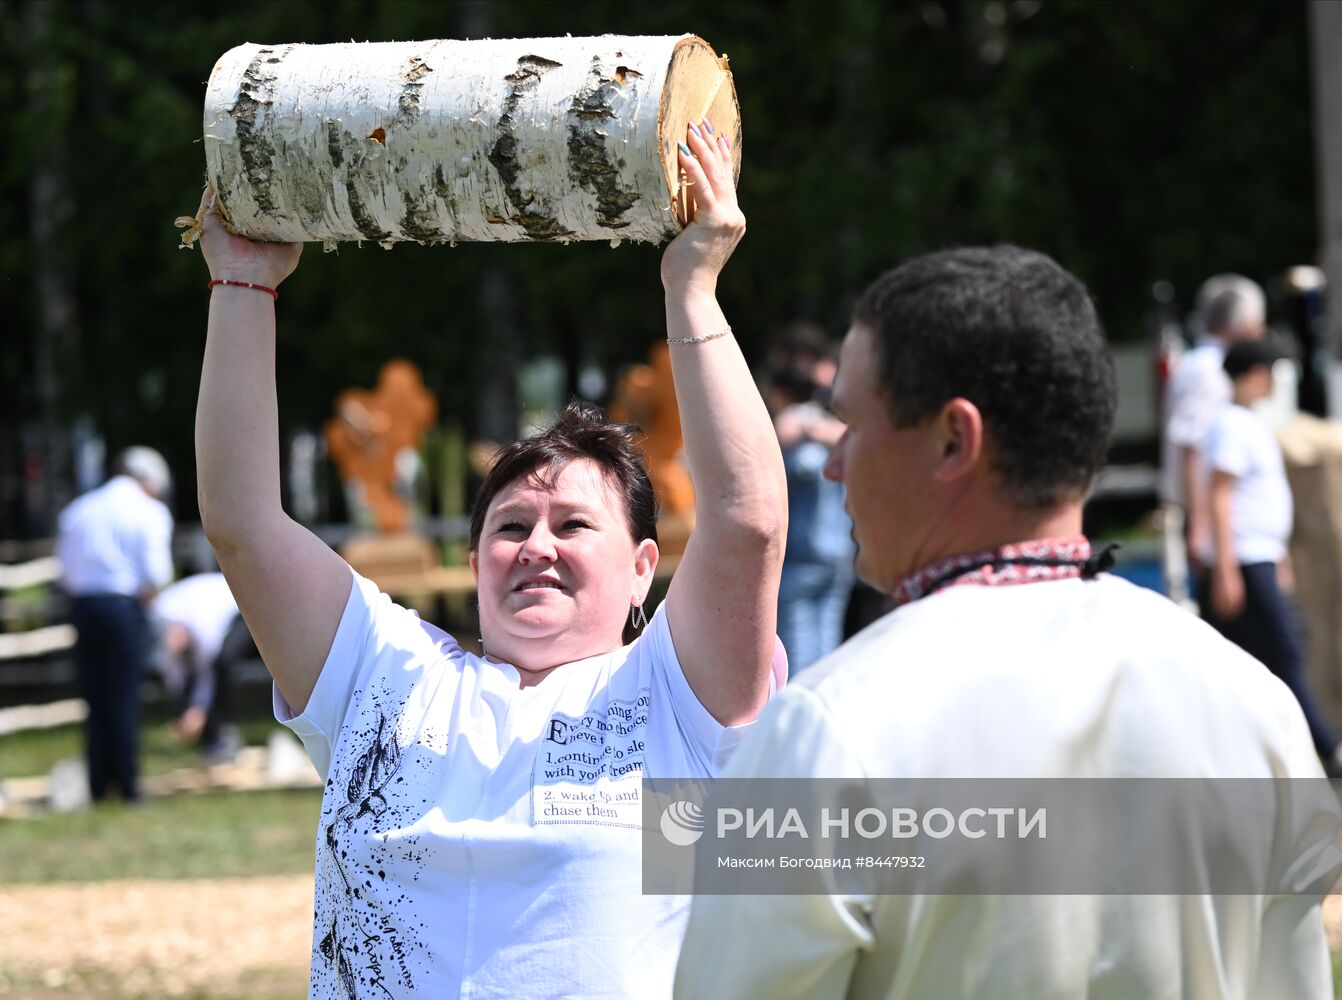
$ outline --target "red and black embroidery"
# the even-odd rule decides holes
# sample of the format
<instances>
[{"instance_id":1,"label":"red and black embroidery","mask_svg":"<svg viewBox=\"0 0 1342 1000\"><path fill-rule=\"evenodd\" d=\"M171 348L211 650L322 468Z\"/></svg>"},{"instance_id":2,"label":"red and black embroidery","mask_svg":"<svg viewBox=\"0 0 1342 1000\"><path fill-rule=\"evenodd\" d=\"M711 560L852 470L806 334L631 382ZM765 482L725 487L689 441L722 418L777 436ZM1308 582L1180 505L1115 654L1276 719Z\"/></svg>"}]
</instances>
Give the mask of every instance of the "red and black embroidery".
<instances>
[{"instance_id":1,"label":"red and black embroidery","mask_svg":"<svg viewBox=\"0 0 1342 1000\"><path fill-rule=\"evenodd\" d=\"M1116 545L1108 545L1093 554L1089 540L1083 536L1017 542L996 549L945 558L922 568L901 580L890 594L896 607L919 599L944 588L963 585L1001 586L1075 578L1089 579L1113 567Z\"/></svg>"}]
</instances>

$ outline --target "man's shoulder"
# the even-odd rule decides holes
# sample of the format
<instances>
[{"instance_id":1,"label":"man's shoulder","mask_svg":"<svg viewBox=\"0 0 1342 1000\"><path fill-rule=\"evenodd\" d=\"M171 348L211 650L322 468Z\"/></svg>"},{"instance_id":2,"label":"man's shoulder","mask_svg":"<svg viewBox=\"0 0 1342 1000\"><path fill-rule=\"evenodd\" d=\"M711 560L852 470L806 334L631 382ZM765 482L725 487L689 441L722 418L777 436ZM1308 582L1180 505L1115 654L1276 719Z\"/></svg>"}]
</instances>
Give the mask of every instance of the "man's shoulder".
<instances>
[{"instance_id":1,"label":"man's shoulder","mask_svg":"<svg viewBox=\"0 0 1342 1000\"><path fill-rule=\"evenodd\" d=\"M1171 378L1171 390L1177 393L1210 384L1221 385L1226 379L1223 368L1224 349L1216 345L1202 344L1189 351L1180 361Z\"/></svg>"},{"instance_id":2,"label":"man's shoulder","mask_svg":"<svg viewBox=\"0 0 1342 1000\"><path fill-rule=\"evenodd\" d=\"M236 604L231 589L222 573L213 572L190 575L180 579L161 590L155 599L155 605L161 607L179 605L188 608L196 604L204 604L208 606Z\"/></svg>"},{"instance_id":3,"label":"man's shoulder","mask_svg":"<svg viewBox=\"0 0 1342 1000\"><path fill-rule=\"evenodd\" d=\"M1147 681L1159 676L1187 691L1211 691L1232 682L1238 694L1252 698L1272 687L1273 678L1256 661L1193 615L1164 596L1107 573L1094 581L1067 580L997 588L964 586L936 594L888 614L795 678L788 686L805 689L839 717L877 712L892 723L923 727L941 713L951 718L968 709L979 710L994 690L1024 699L1061 697L1069 689L1079 697L1112 681L1147 690Z\"/></svg>"},{"instance_id":4,"label":"man's shoulder","mask_svg":"<svg viewBox=\"0 0 1342 1000\"><path fill-rule=\"evenodd\" d=\"M1195 616L1159 594L1108 574L1092 581L1068 580L1017 586L952 588L896 610L799 675L776 699L762 725L772 739L741 765L744 773L839 776L852 772L892 777L949 776L1097 775L1254 776L1270 771L1275 762L1312 756L1303 719L1290 691L1262 665Z\"/></svg>"},{"instance_id":5,"label":"man's shoulder","mask_svg":"<svg viewBox=\"0 0 1342 1000\"><path fill-rule=\"evenodd\" d=\"M954 628L959 613L945 601L925 599L894 609L847 640L835 650L790 679L787 690L795 688L805 692L818 703L837 708L844 706L860 708L869 703L867 695L875 690L893 685L904 691L912 698L917 698L919 689L934 680L948 628ZM896 706L886 704L893 712Z\"/></svg>"},{"instance_id":6,"label":"man's shoulder","mask_svg":"<svg viewBox=\"0 0 1342 1000\"><path fill-rule=\"evenodd\" d=\"M115 494L109 495L109 503L115 503L119 509L134 517L146 526L151 526L155 529L172 528L174 520L170 509L164 501L149 494L134 481L122 480Z\"/></svg>"},{"instance_id":7,"label":"man's shoulder","mask_svg":"<svg viewBox=\"0 0 1342 1000\"><path fill-rule=\"evenodd\" d=\"M1267 426L1262 418L1252 409L1227 400L1217 407L1214 419L1219 423L1238 425Z\"/></svg>"},{"instance_id":8,"label":"man's shoulder","mask_svg":"<svg viewBox=\"0 0 1342 1000\"><path fill-rule=\"evenodd\" d=\"M115 502L115 491L111 489L113 480L110 480L88 490L71 500L62 510L58 516L58 522L69 522L84 516L90 511L97 511L111 503Z\"/></svg>"},{"instance_id":9,"label":"man's shoulder","mask_svg":"<svg viewBox=\"0 0 1342 1000\"><path fill-rule=\"evenodd\" d=\"M1218 409L1211 427L1211 436L1221 442L1234 441L1262 448L1271 448L1276 446L1276 439L1271 427L1257 412L1243 406L1228 403Z\"/></svg>"}]
</instances>

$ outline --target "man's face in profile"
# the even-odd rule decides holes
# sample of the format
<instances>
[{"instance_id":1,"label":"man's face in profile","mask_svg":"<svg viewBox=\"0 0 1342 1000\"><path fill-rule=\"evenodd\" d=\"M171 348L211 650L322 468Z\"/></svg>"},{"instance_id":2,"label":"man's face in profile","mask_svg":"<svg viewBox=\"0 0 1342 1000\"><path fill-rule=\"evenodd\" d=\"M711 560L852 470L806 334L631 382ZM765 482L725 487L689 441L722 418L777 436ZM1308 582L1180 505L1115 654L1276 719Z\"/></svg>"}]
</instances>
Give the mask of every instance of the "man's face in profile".
<instances>
[{"instance_id":1,"label":"man's face in profile","mask_svg":"<svg viewBox=\"0 0 1342 1000\"><path fill-rule=\"evenodd\" d=\"M886 396L879 391L880 366L875 333L856 323L843 340L832 403L835 412L847 425L846 432L834 448L825 469L826 477L846 485L846 506L854 522L853 534L858 546L856 565L858 576L877 589L888 594L902 577L919 568L921 540L935 513L934 472L941 459L941 442L930 422L897 429L892 423Z\"/></svg>"}]
</instances>

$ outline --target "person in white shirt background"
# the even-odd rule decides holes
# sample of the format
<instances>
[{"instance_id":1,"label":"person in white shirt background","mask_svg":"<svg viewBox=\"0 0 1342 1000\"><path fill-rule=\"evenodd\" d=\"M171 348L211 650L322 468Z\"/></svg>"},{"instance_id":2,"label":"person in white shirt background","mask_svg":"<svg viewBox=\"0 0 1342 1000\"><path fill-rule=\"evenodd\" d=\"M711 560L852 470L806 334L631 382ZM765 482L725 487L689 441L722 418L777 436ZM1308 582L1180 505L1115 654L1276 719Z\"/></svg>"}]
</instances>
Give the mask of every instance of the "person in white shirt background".
<instances>
[{"instance_id":1,"label":"person in white shirt background","mask_svg":"<svg viewBox=\"0 0 1342 1000\"><path fill-rule=\"evenodd\" d=\"M216 571L186 576L159 593L152 604L151 612L161 636L162 667L177 680L170 687L180 688L185 704L176 721L177 736L186 744L199 744L201 755L209 762L227 760L241 748L241 737L232 719L232 674L235 661L255 651L225 577Z\"/></svg>"},{"instance_id":2,"label":"person in white shirt background","mask_svg":"<svg viewBox=\"0 0 1342 1000\"><path fill-rule=\"evenodd\" d=\"M766 710L721 777L737 779L895 779L930 782L944 779L1313 778L1327 788L1304 720L1291 692L1255 660L1167 598L1109 574L1081 531L1084 500L1106 453L1116 405L1115 377L1098 317L1084 285L1043 253L1007 246L957 249L915 257L877 279L861 296L841 351L832 409L848 425L825 471L847 487L860 577L894 598L895 609L795 678ZM929 869L927 893L898 895L827 887L828 895L733 895L697 889L676 980L678 998L1036 999L1331 998L1329 955L1317 896L1190 894L955 895L935 892L939 872ZM1183 828L1178 842L1191 850L1187 870L1206 876L1213 858L1243 858L1276 827L1245 823ZM1115 856L1085 870L1141 871L1152 847L1136 836L1120 839ZM898 853L899 841L873 841L867 853Z\"/></svg>"},{"instance_id":3,"label":"person in white shirt background","mask_svg":"<svg viewBox=\"0 0 1342 1000\"><path fill-rule=\"evenodd\" d=\"M1273 395L1273 366L1282 354L1261 339L1234 344L1225 355L1224 369L1232 384L1232 399L1217 411L1204 446L1213 551L1209 572L1204 576L1199 601L1206 619L1220 632L1263 663L1290 688L1301 705L1317 750L1330 774L1342 776L1342 746L1307 685L1302 625L1290 596L1292 581L1288 548L1295 510L1280 447L1269 426L1253 407Z\"/></svg>"},{"instance_id":4,"label":"person in white shirt background","mask_svg":"<svg viewBox=\"0 0 1342 1000\"><path fill-rule=\"evenodd\" d=\"M1264 294L1259 284L1241 275L1224 274L1208 279L1198 293L1199 306L1192 321L1203 327L1194 347L1180 359L1167 388L1167 416L1163 459L1173 500L1182 507L1189 568L1196 588L1209 564L1211 541L1206 476L1201 454L1213 416L1230 397L1230 387L1222 367L1227 348L1237 342L1260 338L1265 330L1266 306Z\"/></svg>"},{"instance_id":5,"label":"person in white shirt background","mask_svg":"<svg viewBox=\"0 0 1342 1000\"><path fill-rule=\"evenodd\" d=\"M662 254L666 326L688 462L697 498L695 527L662 605L649 617L643 609L657 563L655 499L629 431L576 404L547 433L504 449L478 495L471 523L470 562L477 579L483 657L465 651L452 637L394 604L282 510L280 502L272 290L296 267L302 245L261 244L230 235L210 210L201 241L213 286L196 426L202 524L276 686L276 716L300 735L326 784L317 840L317 881L310 989L313 996L631 997L668 995L689 901L641 894L641 777L713 777L787 671L775 633L775 605L786 530L786 489L780 452L764 402L716 299L717 278L744 232L727 142L706 122L691 125L678 157L696 199L695 218ZM626 622L643 634L625 646Z\"/></svg>"},{"instance_id":6,"label":"person in white shirt background","mask_svg":"<svg viewBox=\"0 0 1342 1000\"><path fill-rule=\"evenodd\" d=\"M104 484L76 499L58 515L57 557L61 565L61 584L71 599L71 617L78 634L75 649L81 695L89 705L85 727L85 752L90 794L95 801L105 799L114 787L125 801L139 801L138 760L141 684L148 654L146 608L155 593L172 580L172 514L162 500L172 484L167 462L154 449L138 446L127 449L115 462L115 474Z\"/></svg>"}]
</instances>

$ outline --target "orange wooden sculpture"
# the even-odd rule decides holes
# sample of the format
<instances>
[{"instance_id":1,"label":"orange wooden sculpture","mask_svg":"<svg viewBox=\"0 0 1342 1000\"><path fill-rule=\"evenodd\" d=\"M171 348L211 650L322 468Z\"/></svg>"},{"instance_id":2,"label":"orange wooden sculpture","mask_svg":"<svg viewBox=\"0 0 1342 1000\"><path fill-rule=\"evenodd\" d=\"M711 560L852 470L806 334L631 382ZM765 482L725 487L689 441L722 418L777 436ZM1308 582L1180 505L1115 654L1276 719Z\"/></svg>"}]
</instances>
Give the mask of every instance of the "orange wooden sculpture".
<instances>
[{"instance_id":1,"label":"orange wooden sculpture","mask_svg":"<svg viewBox=\"0 0 1342 1000\"><path fill-rule=\"evenodd\" d=\"M683 440L668 347L664 343L653 346L648 364L634 366L625 373L616 387L609 409L611 419L638 425L644 432L641 447L661 508L659 531L663 553L674 553L682 550L692 525L694 508L694 489L682 456Z\"/></svg>"},{"instance_id":2,"label":"orange wooden sculpture","mask_svg":"<svg viewBox=\"0 0 1342 1000\"><path fill-rule=\"evenodd\" d=\"M392 533L406 531L410 516L409 504L395 489L397 455L404 449L418 450L424 432L437 419L437 399L425 388L419 368L407 361L396 358L382 367L375 390L347 389L336 398L336 414L325 426L326 445L346 483L358 483L379 532Z\"/></svg>"}]
</instances>

